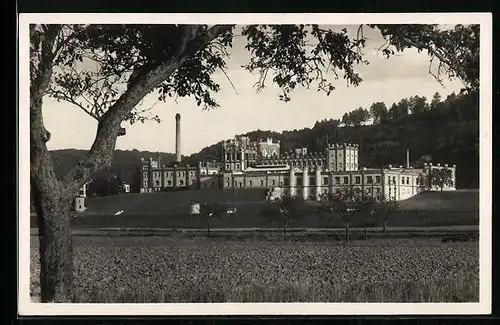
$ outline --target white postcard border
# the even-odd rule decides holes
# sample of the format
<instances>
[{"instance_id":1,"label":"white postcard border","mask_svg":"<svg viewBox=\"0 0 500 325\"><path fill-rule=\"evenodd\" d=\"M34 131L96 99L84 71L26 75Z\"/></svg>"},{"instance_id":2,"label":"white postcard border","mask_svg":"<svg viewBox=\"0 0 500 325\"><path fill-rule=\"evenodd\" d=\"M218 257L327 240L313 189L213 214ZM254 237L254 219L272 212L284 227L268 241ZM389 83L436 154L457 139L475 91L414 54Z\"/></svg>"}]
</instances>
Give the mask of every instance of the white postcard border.
<instances>
[{"instance_id":1,"label":"white postcard border","mask_svg":"<svg viewBox=\"0 0 500 325\"><path fill-rule=\"evenodd\" d=\"M120 14L116 13L106 14L75 13L71 14L19 14L19 115L19 176L18 195L19 199L18 234L18 313L23 316L34 315L185 315L438 315L490 314L491 310L492 255L491 251L492 180L492 13L427 13L395 14L371 13L343 14ZM196 23L209 24L290 24L294 23L340 25L377 23L394 24L398 23L467 24L480 24L480 225L480 303L208 303L186 304L44 304L31 302L29 293L30 271L30 219L29 172L30 168L29 117L29 23L168 23L176 24Z\"/></svg>"}]
</instances>

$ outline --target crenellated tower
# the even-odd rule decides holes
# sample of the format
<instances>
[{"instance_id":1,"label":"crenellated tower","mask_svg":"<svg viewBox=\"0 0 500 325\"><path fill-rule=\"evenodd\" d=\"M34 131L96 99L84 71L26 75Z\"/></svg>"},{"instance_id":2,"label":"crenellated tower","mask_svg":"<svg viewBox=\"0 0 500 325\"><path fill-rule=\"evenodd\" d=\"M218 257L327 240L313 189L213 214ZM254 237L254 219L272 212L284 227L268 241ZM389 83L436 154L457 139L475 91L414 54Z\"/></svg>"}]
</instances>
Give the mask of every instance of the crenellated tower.
<instances>
[{"instance_id":1,"label":"crenellated tower","mask_svg":"<svg viewBox=\"0 0 500 325\"><path fill-rule=\"evenodd\" d=\"M346 143L342 144L328 144L326 151L326 168L330 171L336 172L345 171L357 171L359 167L358 161L358 157L359 145L355 144L349 144Z\"/></svg>"}]
</instances>

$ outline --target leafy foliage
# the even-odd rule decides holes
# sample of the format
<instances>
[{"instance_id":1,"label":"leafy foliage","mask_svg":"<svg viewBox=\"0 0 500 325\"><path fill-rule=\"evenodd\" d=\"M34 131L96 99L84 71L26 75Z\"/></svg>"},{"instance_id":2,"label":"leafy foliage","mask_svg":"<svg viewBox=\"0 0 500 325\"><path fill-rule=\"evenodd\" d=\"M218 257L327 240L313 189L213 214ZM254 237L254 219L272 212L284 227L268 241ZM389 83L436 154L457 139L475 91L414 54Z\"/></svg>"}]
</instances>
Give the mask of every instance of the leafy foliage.
<instances>
[{"instance_id":1,"label":"leafy foliage","mask_svg":"<svg viewBox=\"0 0 500 325\"><path fill-rule=\"evenodd\" d=\"M100 119L110 106L118 100L123 91L165 61L175 60L186 33L195 33L194 37L207 32L207 26L196 26L156 25L86 25L66 37L71 40L62 53L63 61L57 62L59 70L56 74L49 94L59 100L65 100L76 105L96 119ZM198 105L208 109L219 106L212 97L213 93L219 91L220 86L210 77L217 69L225 69L225 58L229 57L226 48L231 46L232 39L231 28L228 27L227 32L222 34L215 40L202 49L191 54L183 65L157 86L158 100L162 101L172 97L193 97ZM159 122L158 116L145 115L151 108L143 110L131 112L124 118L131 123L152 119ZM66 28L73 29L73 25Z\"/></svg>"},{"instance_id":2,"label":"leafy foliage","mask_svg":"<svg viewBox=\"0 0 500 325\"><path fill-rule=\"evenodd\" d=\"M65 100L77 106L98 120L130 85L139 80L164 62L178 59L180 53L189 54L182 65L156 87L159 102L171 98L192 97L198 106L208 109L219 106L213 95L220 90L220 85L211 78L218 69L224 71L232 43L234 25L228 27L204 47L190 51L185 39L196 39L208 32L210 27L206 25L94 25L56 25L59 31L56 43L61 47L53 63L57 68L49 94L59 100ZM272 75L272 82L282 89L281 100L289 101L291 92L297 87L314 87L328 95L335 89L333 81L342 78L349 84L356 86L363 80L355 70L359 64L368 64L362 53L366 40L361 25L355 37L350 37L346 29L338 31L316 25L251 25L243 27L242 34L247 40L246 48L251 54L250 62L244 66L247 70L258 74L257 91L265 88L268 75ZM458 25L453 30L442 30L436 25L368 25L379 30L387 42L382 52L388 56L408 48L416 48L420 51L427 50L432 62L438 60L437 70L429 70L440 83L444 77L451 78L457 77L464 82L466 90L477 90L479 86L479 27ZM127 114L125 118L132 123L149 119L159 121L158 116L146 115L150 108L140 111L136 110Z\"/></svg>"},{"instance_id":3,"label":"leafy foliage","mask_svg":"<svg viewBox=\"0 0 500 325\"><path fill-rule=\"evenodd\" d=\"M383 199L377 201L372 204L371 207L374 218L379 220L383 220L383 225L384 231L387 226L388 222L394 217L398 215L399 209L397 202L393 200L383 198Z\"/></svg>"},{"instance_id":4,"label":"leafy foliage","mask_svg":"<svg viewBox=\"0 0 500 325\"><path fill-rule=\"evenodd\" d=\"M420 24L406 25L390 24L392 25L369 25L374 28L378 28L387 42L382 51L388 57L409 48L416 48L419 52L426 51L430 57L430 61L429 72L435 77L438 82L442 83L443 78L458 78L464 83L464 92L477 92L479 88L479 25L456 25L451 29L443 29L436 25L424 25ZM437 68L433 65L437 62Z\"/></svg>"},{"instance_id":5,"label":"leafy foliage","mask_svg":"<svg viewBox=\"0 0 500 325\"><path fill-rule=\"evenodd\" d=\"M344 245L349 241L349 220L359 209L364 207L363 196L361 189L349 186L343 186L335 189L333 193L324 193L320 198L323 205L326 210L331 213L331 216L335 218L338 217L343 220L345 229Z\"/></svg>"},{"instance_id":6,"label":"leafy foliage","mask_svg":"<svg viewBox=\"0 0 500 325\"><path fill-rule=\"evenodd\" d=\"M345 220L349 217L352 213L360 208L363 202L362 191L358 188L349 186L337 187L333 193L323 193L320 199L325 208L329 211Z\"/></svg>"},{"instance_id":7,"label":"leafy foliage","mask_svg":"<svg viewBox=\"0 0 500 325\"><path fill-rule=\"evenodd\" d=\"M442 191L445 186L449 186L452 185L452 174L451 170L445 167L446 168L433 168L430 173L431 183L434 186L438 186L441 190Z\"/></svg>"},{"instance_id":8,"label":"leafy foliage","mask_svg":"<svg viewBox=\"0 0 500 325\"><path fill-rule=\"evenodd\" d=\"M350 39L345 28L339 32L322 28L317 25L253 25L243 28L243 35L247 36L248 43L246 47L252 55L250 62L246 67L251 72L258 70L260 77L256 85L258 90L264 88L267 76L270 71L274 76L272 81L282 89L281 100L290 101L290 93L298 86L309 88L315 83L318 90L330 94L335 87L329 79L339 79L338 70L343 71L343 78L350 84L357 85L363 80L354 70L355 65L368 62L362 58L361 49L367 41L363 38Z\"/></svg>"},{"instance_id":9,"label":"leafy foliage","mask_svg":"<svg viewBox=\"0 0 500 325\"><path fill-rule=\"evenodd\" d=\"M297 218L301 217L305 212L305 203L303 198L299 196L294 196L287 194L283 194L281 197L274 201L269 203L270 204L262 209L261 215L265 218L272 222L276 221L280 223L284 228L285 240L287 236L287 229L290 222Z\"/></svg>"},{"instance_id":10,"label":"leafy foliage","mask_svg":"<svg viewBox=\"0 0 500 325\"><path fill-rule=\"evenodd\" d=\"M363 107L359 107L359 108L344 114L342 120L343 125L358 127L369 120L370 118L370 112L366 109L361 108Z\"/></svg>"}]
</instances>

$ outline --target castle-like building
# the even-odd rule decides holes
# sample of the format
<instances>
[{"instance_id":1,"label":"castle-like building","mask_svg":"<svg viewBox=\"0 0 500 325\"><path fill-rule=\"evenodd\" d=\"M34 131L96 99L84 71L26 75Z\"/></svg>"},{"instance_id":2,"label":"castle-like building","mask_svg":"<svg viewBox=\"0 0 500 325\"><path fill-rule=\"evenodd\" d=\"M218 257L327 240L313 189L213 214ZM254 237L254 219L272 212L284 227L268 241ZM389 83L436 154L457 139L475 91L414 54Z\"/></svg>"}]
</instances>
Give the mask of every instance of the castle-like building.
<instances>
[{"instance_id":1,"label":"castle-like building","mask_svg":"<svg viewBox=\"0 0 500 325\"><path fill-rule=\"evenodd\" d=\"M204 188L216 190L239 188L248 188L277 189L282 193L301 196L307 200L319 200L322 193L331 193L340 186L351 186L360 189L366 196L378 199L404 200L423 191L442 190L431 183L431 169L448 169L451 173L451 181L443 190L455 190L456 165L425 164L423 168L414 168L409 165L409 152L407 152L407 166L388 166L384 168L375 168L359 167L359 146L355 144L327 144L322 153L309 153L306 148L297 148L282 155L279 142L269 138L252 141L248 136L239 136L223 142L221 161L200 161L193 165L181 162L180 149L180 115L176 114L176 162L167 166L161 165L160 161L152 159L146 160L142 159L141 172L141 193L182 189L196 190Z\"/></svg>"}]
</instances>

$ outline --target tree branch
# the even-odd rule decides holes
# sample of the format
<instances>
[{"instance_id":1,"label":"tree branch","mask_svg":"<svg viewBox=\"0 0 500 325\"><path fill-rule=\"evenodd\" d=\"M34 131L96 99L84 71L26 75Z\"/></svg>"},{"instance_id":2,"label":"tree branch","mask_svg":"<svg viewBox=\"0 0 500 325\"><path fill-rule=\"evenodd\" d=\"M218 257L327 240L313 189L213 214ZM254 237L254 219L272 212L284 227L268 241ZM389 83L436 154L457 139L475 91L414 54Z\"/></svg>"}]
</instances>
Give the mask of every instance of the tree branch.
<instances>
[{"instance_id":1,"label":"tree branch","mask_svg":"<svg viewBox=\"0 0 500 325\"><path fill-rule=\"evenodd\" d=\"M420 43L410 39L410 38L404 36L397 30L395 30L395 34L405 43L409 45L418 49L426 49L430 53L436 57L442 62L446 64L451 68L452 68L452 63L440 53L436 49L429 45Z\"/></svg>"},{"instance_id":2,"label":"tree branch","mask_svg":"<svg viewBox=\"0 0 500 325\"><path fill-rule=\"evenodd\" d=\"M97 171L107 167L111 164L112 153L115 147L117 138L121 123L127 115L133 110L143 97L149 93L166 79L173 73L193 54L199 50L206 47L210 42L225 32L232 29L232 25L215 25L210 28L204 33L195 35L197 36L186 44L182 45L183 51L157 66L150 69L149 71L129 85L126 90L101 118L99 122L96 137L92 146L87 155L86 159L73 168L64 178L65 185L67 191L74 192Z\"/></svg>"}]
</instances>

